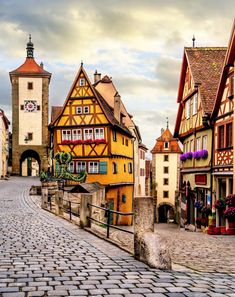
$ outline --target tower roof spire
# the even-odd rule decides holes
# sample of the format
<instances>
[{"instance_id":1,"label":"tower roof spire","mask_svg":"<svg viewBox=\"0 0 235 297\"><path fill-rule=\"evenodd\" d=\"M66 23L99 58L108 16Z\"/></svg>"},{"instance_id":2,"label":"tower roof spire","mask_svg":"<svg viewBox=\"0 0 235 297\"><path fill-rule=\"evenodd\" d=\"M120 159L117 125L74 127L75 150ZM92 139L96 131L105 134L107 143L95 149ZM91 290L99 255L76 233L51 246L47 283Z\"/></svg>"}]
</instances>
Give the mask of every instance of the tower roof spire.
<instances>
[{"instance_id":1,"label":"tower roof spire","mask_svg":"<svg viewBox=\"0 0 235 297\"><path fill-rule=\"evenodd\" d=\"M195 47L195 39L196 41L194 34L192 39L193 43L193 47Z\"/></svg>"},{"instance_id":2,"label":"tower roof spire","mask_svg":"<svg viewBox=\"0 0 235 297\"><path fill-rule=\"evenodd\" d=\"M27 58L34 58L33 54L34 50L34 46L31 40L31 34L29 34L29 40L27 44L26 51L27 49Z\"/></svg>"},{"instance_id":3,"label":"tower roof spire","mask_svg":"<svg viewBox=\"0 0 235 297\"><path fill-rule=\"evenodd\" d=\"M168 117L166 117L167 123L166 128L167 126L167 130L169 127L169 122Z\"/></svg>"}]
</instances>

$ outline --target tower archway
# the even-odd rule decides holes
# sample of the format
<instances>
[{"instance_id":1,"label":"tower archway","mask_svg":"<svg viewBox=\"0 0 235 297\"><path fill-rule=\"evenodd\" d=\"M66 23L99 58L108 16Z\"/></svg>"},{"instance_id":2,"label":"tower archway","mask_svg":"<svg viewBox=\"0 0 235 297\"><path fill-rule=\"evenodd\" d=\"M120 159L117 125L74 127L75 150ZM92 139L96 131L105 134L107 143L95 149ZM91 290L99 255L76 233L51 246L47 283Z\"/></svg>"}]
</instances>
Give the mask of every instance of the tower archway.
<instances>
[{"instance_id":1,"label":"tower archway","mask_svg":"<svg viewBox=\"0 0 235 297\"><path fill-rule=\"evenodd\" d=\"M20 159L20 175L23 176L39 176L39 174L41 170L41 162L39 154L36 151L32 150L27 150L23 152Z\"/></svg>"},{"instance_id":2,"label":"tower archway","mask_svg":"<svg viewBox=\"0 0 235 297\"><path fill-rule=\"evenodd\" d=\"M174 214L175 216L174 206L169 203L163 203L158 206L158 222L161 223L167 223L173 221L174 221Z\"/></svg>"}]
</instances>

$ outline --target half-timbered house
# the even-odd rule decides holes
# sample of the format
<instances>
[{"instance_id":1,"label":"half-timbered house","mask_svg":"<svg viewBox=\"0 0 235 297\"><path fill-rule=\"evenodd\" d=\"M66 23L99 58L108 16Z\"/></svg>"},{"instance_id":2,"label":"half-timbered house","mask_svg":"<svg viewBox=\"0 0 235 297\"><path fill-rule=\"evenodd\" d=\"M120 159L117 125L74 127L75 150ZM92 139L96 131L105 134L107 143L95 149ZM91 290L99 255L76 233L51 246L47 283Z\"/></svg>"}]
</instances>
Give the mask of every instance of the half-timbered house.
<instances>
[{"instance_id":1,"label":"half-timbered house","mask_svg":"<svg viewBox=\"0 0 235 297\"><path fill-rule=\"evenodd\" d=\"M195 202L200 201L204 206L211 205L211 184L212 157L213 135L213 130L210 124L210 116L212 112L214 104L219 81L226 52L226 48L216 47L191 47L184 49L181 74L180 78L177 101L179 105L174 135L179 138L183 145L183 150L184 154L181 157L181 184L180 188L181 198L181 225L194 226L196 215Z\"/></svg>"},{"instance_id":2,"label":"half-timbered house","mask_svg":"<svg viewBox=\"0 0 235 297\"><path fill-rule=\"evenodd\" d=\"M133 173L133 137L130 131L122 122L122 116L120 108L120 96L116 92L114 100L115 104L112 110L106 101L91 83L82 65L81 66L66 99L63 107L54 107L52 111L53 118L50 127L52 136L53 150L54 154L60 151L71 152L73 160L70 166L70 172L77 173L84 171L88 172L87 182L98 182L106 187L106 200L111 209L123 212L127 212L132 211L133 189L134 180ZM130 224L133 217L114 216L113 224Z\"/></svg>"},{"instance_id":3,"label":"half-timbered house","mask_svg":"<svg viewBox=\"0 0 235 297\"><path fill-rule=\"evenodd\" d=\"M226 56L216 97L216 100L211 118L214 123L214 144L213 177L214 181L213 185L214 191L214 199L219 198L224 198L233 192L233 133L234 93L234 71L235 49L235 21L234 23L231 36Z\"/></svg>"}]
</instances>

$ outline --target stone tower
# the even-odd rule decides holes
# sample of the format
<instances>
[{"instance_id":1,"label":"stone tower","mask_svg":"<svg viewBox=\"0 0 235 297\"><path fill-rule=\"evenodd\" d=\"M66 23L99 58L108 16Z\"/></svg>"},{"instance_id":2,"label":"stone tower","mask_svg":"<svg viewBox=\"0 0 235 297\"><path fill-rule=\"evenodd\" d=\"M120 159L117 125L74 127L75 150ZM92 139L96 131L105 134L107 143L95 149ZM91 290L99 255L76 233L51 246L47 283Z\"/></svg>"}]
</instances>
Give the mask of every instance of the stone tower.
<instances>
[{"instance_id":1,"label":"stone tower","mask_svg":"<svg viewBox=\"0 0 235 297\"><path fill-rule=\"evenodd\" d=\"M25 62L15 70L9 73L12 86L12 174L17 175L37 175L42 169L46 170L48 167L48 155L49 151L48 147L49 143L48 122L48 106L49 86L51 74L43 69L43 64L38 65L34 59L34 47L31 41L31 36L29 36L29 41L27 44L27 56ZM37 170L33 172L34 163Z\"/></svg>"}]
</instances>

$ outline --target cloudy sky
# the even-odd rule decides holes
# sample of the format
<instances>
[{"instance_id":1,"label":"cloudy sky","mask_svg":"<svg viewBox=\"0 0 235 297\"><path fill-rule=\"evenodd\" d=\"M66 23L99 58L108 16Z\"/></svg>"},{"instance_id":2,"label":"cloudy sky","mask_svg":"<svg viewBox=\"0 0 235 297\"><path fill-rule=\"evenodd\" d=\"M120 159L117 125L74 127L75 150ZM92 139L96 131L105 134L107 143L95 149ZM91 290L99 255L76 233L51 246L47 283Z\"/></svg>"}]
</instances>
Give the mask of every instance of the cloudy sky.
<instances>
[{"instance_id":1,"label":"cloudy sky","mask_svg":"<svg viewBox=\"0 0 235 297\"><path fill-rule=\"evenodd\" d=\"M35 59L38 63L43 62L46 70L52 73L52 78L50 86L50 105L62 105L82 61L91 80L96 69L102 74L111 76L128 110L134 117L135 123L139 126L143 141L149 149L153 147L162 127L166 127L166 117L169 117L170 129L174 129L177 107L176 101L182 56L184 46L191 46L193 33L196 38L196 46L227 46L234 17L235 7L234 0L136 0L39 0L0 0L0 108L4 109L11 120L11 88L8 73L24 63L26 52L25 48L28 40L28 34L31 33L35 49L34 53Z\"/></svg>"}]
</instances>

